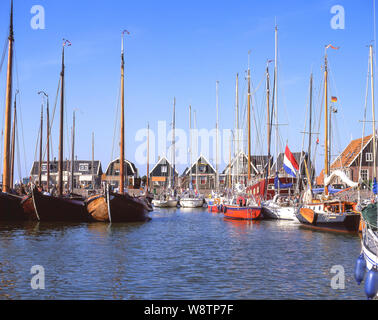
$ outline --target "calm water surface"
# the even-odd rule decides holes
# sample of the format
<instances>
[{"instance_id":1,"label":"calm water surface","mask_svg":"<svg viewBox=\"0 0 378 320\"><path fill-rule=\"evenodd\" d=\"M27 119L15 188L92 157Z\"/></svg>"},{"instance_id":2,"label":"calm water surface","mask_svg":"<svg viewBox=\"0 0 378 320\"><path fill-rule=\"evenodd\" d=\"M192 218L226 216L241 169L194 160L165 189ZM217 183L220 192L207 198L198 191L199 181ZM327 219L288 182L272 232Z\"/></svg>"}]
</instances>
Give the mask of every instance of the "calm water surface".
<instances>
[{"instance_id":1,"label":"calm water surface","mask_svg":"<svg viewBox=\"0 0 378 320\"><path fill-rule=\"evenodd\" d=\"M225 220L222 215L208 213L205 209L161 209L150 214L152 221L140 224L50 224L36 223L21 225L0 225L0 299L365 299L363 287L356 284L353 278L354 263L360 252L360 241L358 236L329 233L308 230L293 222L277 221L243 222ZM42 265L45 270L45 290L32 290L30 283L32 276L30 270L33 265ZM331 268L335 265L342 265L345 270L345 290L335 290L331 288Z\"/></svg>"}]
</instances>

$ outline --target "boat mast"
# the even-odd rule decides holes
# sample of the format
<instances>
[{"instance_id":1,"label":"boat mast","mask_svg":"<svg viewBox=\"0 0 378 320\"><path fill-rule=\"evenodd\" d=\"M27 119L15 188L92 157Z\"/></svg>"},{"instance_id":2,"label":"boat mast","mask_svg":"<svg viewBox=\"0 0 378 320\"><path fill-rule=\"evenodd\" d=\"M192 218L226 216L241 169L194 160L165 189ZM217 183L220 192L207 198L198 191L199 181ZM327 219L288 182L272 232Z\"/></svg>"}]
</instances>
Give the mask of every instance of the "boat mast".
<instances>
[{"instance_id":1,"label":"boat mast","mask_svg":"<svg viewBox=\"0 0 378 320\"><path fill-rule=\"evenodd\" d=\"M275 144L276 151L275 149L276 155L276 173L279 180L278 158L279 155L278 150L279 141L278 126L278 28L276 24L275 29L275 68L274 72L275 82L274 91L275 89L274 97L275 101L274 106L275 104L275 128L276 140ZM279 195L280 192L280 183L278 180L278 184L277 189Z\"/></svg>"},{"instance_id":2,"label":"boat mast","mask_svg":"<svg viewBox=\"0 0 378 320\"><path fill-rule=\"evenodd\" d=\"M92 132L92 190L95 190L95 186L94 169L94 132Z\"/></svg>"},{"instance_id":3,"label":"boat mast","mask_svg":"<svg viewBox=\"0 0 378 320\"><path fill-rule=\"evenodd\" d=\"M198 175L198 159L196 159L196 166L195 168L196 172L195 170L196 178L196 189L199 193ZM195 109L194 112L194 128L197 129L196 113Z\"/></svg>"},{"instance_id":4,"label":"boat mast","mask_svg":"<svg viewBox=\"0 0 378 320\"><path fill-rule=\"evenodd\" d=\"M49 116L49 102L47 94L46 93L47 101L47 105L46 114L47 120L46 118L47 130L47 138L46 136L47 142L47 152L46 150L47 156L47 192L50 192L49 186L50 178L50 135Z\"/></svg>"},{"instance_id":5,"label":"boat mast","mask_svg":"<svg viewBox=\"0 0 378 320\"><path fill-rule=\"evenodd\" d=\"M219 81L216 81L216 190L218 193L219 189L219 181L218 164L218 125L219 107Z\"/></svg>"},{"instance_id":6,"label":"boat mast","mask_svg":"<svg viewBox=\"0 0 378 320\"><path fill-rule=\"evenodd\" d=\"M238 183L239 177L239 138L240 140L239 133L239 91L238 87L239 85L239 81L238 72L236 75L236 93L235 97L236 113L236 140L237 138L236 145L236 157L237 155L236 164L236 183Z\"/></svg>"},{"instance_id":7,"label":"boat mast","mask_svg":"<svg viewBox=\"0 0 378 320\"><path fill-rule=\"evenodd\" d=\"M172 144L173 148L172 157L173 172L172 179L172 188L174 191L175 185L175 113L176 99L174 96L173 111L173 122L172 139Z\"/></svg>"},{"instance_id":8,"label":"boat mast","mask_svg":"<svg viewBox=\"0 0 378 320\"><path fill-rule=\"evenodd\" d=\"M271 135L270 116L270 84L269 65L269 61L267 62L266 73L266 88L267 116L267 129L268 155L268 160L267 177L270 176L271 156Z\"/></svg>"},{"instance_id":9,"label":"boat mast","mask_svg":"<svg viewBox=\"0 0 378 320\"><path fill-rule=\"evenodd\" d=\"M12 88L12 77L13 55L13 44L14 40L13 25L13 0L11 2L10 25L8 41L8 55L7 78L6 92L5 115L4 142L3 167L3 181L2 192L9 192L10 190L10 134L11 122Z\"/></svg>"},{"instance_id":10,"label":"boat mast","mask_svg":"<svg viewBox=\"0 0 378 320\"><path fill-rule=\"evenodd\" d=\"M72 143L71 160L71 193L73 193L74 187L74 168L75 162L74 158L75 154L74 155L75 137L75 111L73 111L73 119L72 136Z\"/></svg>"},{"instance_id":11,"label":"boat mast","mask_svg":"<svg viewBox=\"0 0 378 320\"><path fill-rule=\"evenodd\" d=\"M191 133L192 135L191 128L191 106L189 106L189 143L190 161L190 167L189 165L190 173L190 179L189 188L192 184L192 138Z\"/></svg>"},{"instance_id":12,"label":"boat mast","mask_svg":"<svg viewBox=\"0 0 378 320\"><path fill-rule=\"evenodd\" d=\"M122 34L121 55L121 123L120 127L121 131L120 144L120 174L119 189L119 193L122 194L124 193L124 183L125 179L124 174L124 31L123 30Z\"/></svg>"},{"instance_id":13,"label":"boat mast","mask_svg":"<svg viewBox=\"0 0 378 320\"><path fill-rule=\"evenodd\" d=\"M11 158L11 171L10 184L10 188L13 189L14 185L14 168L15 152L15 148L16 146L15 141L16 129L17 123L16 102L17 94L20 92L17 90L15 95L14 108L13 124L12 129L12 139Z\"/></svg>"},{"instance_id":14,"label":"boat mast","mask_svg":"<svg viewBox=\"0 0 378 320\"><path fill-rule=\"evenodd\" d=\"M328 176L329 172L328 147L328 99L328 82L327 84L328 79L328 75L327 56L327 50L325 53L324 78L324 85L325 91L324 95L325 101L325 141L325 156L324 163L325 167L324 172L324 181ZM327 187L324 182L324 189L325 195L328 195L328 187Z\"/></svg>"},{"instance_id":15,"label":"boat mast","mask_svg":"<svg viewBox=\"0 0 378 320\"><path fill-rule=\"evenodd\" d=\"M373 182L377 177L377 169L376 164L377 166L376 159L376 141L375 120L375 106L374 85L374 75L373 54L373 47L374 46L370 45L370 55L371 83L371 89L372 109L372 115L373 135Z\"/></svg>"},{"instance_id":16,"label":"boat mast","mask_svg":"<svg viewBox=\"0 0 378 320\"><path fill-rule=\"evenodd\" d=\"M309 111L309 135L308 150L308 154L307 161L309 165L310 163L311 156L311 152L312 132L312 105L313 85L313 73L311 73L310 78L310 92ZM308 185L312 186L312 174L313 176L312 166L310 166L309 171L309 175L310 181L308 181Z\"/></svg>"},{"instance_id":17,"label":"boat mast","mask_svg":"<svg viewBox=\"0 0 378 320\"><path fill-rule=\"evenodd\" d=\"M146 187L146 191L148 195L149 192L149 131L150 131L149 127L149 123L148 122L147 139L147 172Z\"/></svg>"},{"instance_id":18,"label":"boat mast","mask_svg":"<svg viewBox=\"0 0 378 320\"><path fill-rule=\"evenodd\" d=\"M42 152L43 134L43 104L42 102L41 109L41 114L40 131L40 139L39 162L39 173L38 184L41 189L42 187Z\"/></svg>"},{"instance_id":19,"label":"boat mast","mask_svg":"<svg viewBox=\"0 0 378 320\"><path fill-rule=\"evenodd\" d=\"M64 148L63 141L64 119L64 68L65 70L64 61L64 49L66 44L66 40L63 39L62 57L61 78L61 96L60 117L60 123L59 144L59 153L58 174L58 194L60 197L63 193L63 146Z\"/></svg>"},{"instance_id":20,"label":"boat mast","mask_svg":"<svg viewBox=\"0 0 378 320\"><path fill-rule=\"evenodd\" d=\"M248 169L248 183L250 182L251 176L251 116L250 111L251 113L251 104L250 79L250 50L248 53L248 69L247 74L248 86L247 105L247 111L248 131L248 165L247 163Z\"/></svg>"}]
</instances>

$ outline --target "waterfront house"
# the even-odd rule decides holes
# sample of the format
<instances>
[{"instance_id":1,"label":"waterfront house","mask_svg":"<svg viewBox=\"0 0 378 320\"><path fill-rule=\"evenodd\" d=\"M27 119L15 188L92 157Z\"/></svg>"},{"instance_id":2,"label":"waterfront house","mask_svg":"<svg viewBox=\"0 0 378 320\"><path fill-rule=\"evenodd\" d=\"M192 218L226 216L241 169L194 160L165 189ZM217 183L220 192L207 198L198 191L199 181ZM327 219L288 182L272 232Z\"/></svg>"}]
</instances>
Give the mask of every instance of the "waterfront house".
<instances>
[{"instance_id":1,"label":"waterfront house","mask_svg":"<svg viewBox=\"0 0 378 320\"><path fill-rule=\"evenodd\" d=\"M102 181L108 183L114 188L119 188L120 170L120 162L119 158L118 158L110 162L105 173L102 178ZM140 188L140 180L138 170L135 165L135 164L127 160L124 160L125 186L129 188Z\"/></svg>"},{"instance_id":2,"label":"waterfront house","mask_svg":"<svg viewBox=\"0 0 378 320\"><path fill-rule=\"evenodd\" d=\"M151 182L150 185L154 187L161 187L168 186L170 182L169 180L170 176L172 180L173 174L173 167L166 157L159 157L158 161L155 165L150 171L149 176ZM175 168L174 173L175 185L177 185L178 181L178 177L179 175L177 170Z\"/></svg>"}]
</instances>

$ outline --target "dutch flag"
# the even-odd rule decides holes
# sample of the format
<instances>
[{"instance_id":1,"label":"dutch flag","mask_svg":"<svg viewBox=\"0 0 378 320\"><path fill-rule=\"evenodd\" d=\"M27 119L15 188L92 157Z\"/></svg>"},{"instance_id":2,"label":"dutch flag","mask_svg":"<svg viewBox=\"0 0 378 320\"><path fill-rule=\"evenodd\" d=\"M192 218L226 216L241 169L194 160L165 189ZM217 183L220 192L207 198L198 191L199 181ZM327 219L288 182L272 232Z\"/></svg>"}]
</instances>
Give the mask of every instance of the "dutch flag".
<instances>
[{"instance_id":1,"label":"dutch flag","mask_svg":"<svg viewBox=\"0 0 378 320\"><path fill-rule=\"evenodd\" d=\"M286 146L285 151L283 166L286 172L290 175L294 177L296 177L296 174L299 169L298 163L297 162L293 155L290 151L288 147L289 146Z\"/></svg>"}]
</instances>

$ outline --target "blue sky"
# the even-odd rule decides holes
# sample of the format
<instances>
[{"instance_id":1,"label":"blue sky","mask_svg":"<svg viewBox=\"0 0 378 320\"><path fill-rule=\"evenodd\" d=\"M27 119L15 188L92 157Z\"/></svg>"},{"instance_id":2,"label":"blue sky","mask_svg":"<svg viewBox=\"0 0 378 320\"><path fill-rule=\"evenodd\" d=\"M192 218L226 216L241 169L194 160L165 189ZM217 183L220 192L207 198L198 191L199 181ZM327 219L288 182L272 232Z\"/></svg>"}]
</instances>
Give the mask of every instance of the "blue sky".
<instances>
[{"instance_id":1,"label":"blue sky","mask_svg":"<svg viewBox=\"0 0 378 320\"><path fill-rule=\"evenodd\" d=\"M264 77L266 59L274 59L274 26L276 20L279 28L279 120L285 125L280 128L282 143L288 142L292 151L300 151L308 96L309 74L314 71L314 105L319 108L318 97L320 88L325 45L331 43L341 49L329 51L331 74L331 94L339 98L334 138L334 153L341 151L352 138L361 137L366 79L369 43L374 39L373 0L303 1L253 1L168 1L41 0L15 0L15 41L18 82L14 85L20 89L22 116L26 154L26 165L21 152L23 175L28 175L24 168L30 169L34 156L39 125L41 98L36 92L44 89L50 96L50 106L53 107L59 78L62 38L69 39L73 45L66 50L66 87L67 129L71 126L73 109L77 109L77 127L76 152L79 159L91 159L91 133L95 133L95 157L101 161L105 171L111 157L115 115L119 88L120 64L120 33L125 28L132 34L126 39L126 80L125 84L126 124L126 157L132 161L139 142L135 142L135 132L150 123L151 129L157 130L157 120L165 120L170 124L173 96L177 99L177 127L188 129L188 104L197 112L197 127L212 129L215 125L215 82L219 79L220 128L234 128L235 74L240 74L240 96L245 90L245 71L247 67L248 50L251 50L251 74L253 86L257 87ZM10 1L2 0L0 7L0 47L1 51L8 32ZM33 16L30 12L32 5L41 5L45 8L46 30L33 30L29 24ZM330 11L333 5L342 5L345 10L345 30L333 30L329 24L333 16ZM256 92L254 103L258 120L262 122L264 92L262 84ZM5 67L0 74L0 118L3 124L5 93ZM54 154L57 158L58 144L58 122L56 117L53 130ZM145 165L139 165L140 174L145 174ZM246 98L242 96L240 103L244 107ZM257 145L255 154L263 152ZM261 132L261 140L265 137L265 132Z\"/></svg>"}]
</instances>

